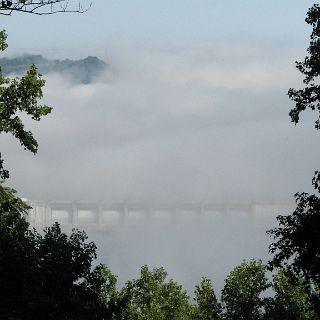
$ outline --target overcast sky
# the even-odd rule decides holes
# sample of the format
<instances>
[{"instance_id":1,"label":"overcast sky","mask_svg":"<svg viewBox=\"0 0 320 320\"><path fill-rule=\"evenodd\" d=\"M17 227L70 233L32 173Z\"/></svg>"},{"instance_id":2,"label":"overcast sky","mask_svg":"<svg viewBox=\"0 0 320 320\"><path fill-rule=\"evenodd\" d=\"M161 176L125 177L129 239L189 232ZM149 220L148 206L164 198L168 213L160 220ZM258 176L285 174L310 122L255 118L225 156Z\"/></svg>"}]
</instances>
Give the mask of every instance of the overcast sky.
<instances>
[{"instance_id":1,"label":"overcast sky","mask_svg":"<svg viewBox=\"0 0 320 320\"><path fill-rule=\"evenodd\" d=\"M289 87L300 85L300 79L293 62L304 57L310 30L304 21L305 14L312 1L190 1L108 1L96 0L89 11L83 15L69 14L39 17L15 14L11 17L2 17L2 26L8 30L10 46L6 54L35 53L61 58L82 58L88 55L97 55L111 65L102 77L87 86L72 83L58 75L47 75L44 102L55 107L53 113L40 123L27 122L39 141L40 147L36 157L22 150L8 135L0 136L3 154L11 171L10 184L20 191L21 195L34 199L92 199L172 201L236 201L287 202L296 191L309 189L313 171L317 168L318 151L317 134L307 114L298 127L293 126L288 116L291 104L285 95Z\"/></svg>"}]
</instances>

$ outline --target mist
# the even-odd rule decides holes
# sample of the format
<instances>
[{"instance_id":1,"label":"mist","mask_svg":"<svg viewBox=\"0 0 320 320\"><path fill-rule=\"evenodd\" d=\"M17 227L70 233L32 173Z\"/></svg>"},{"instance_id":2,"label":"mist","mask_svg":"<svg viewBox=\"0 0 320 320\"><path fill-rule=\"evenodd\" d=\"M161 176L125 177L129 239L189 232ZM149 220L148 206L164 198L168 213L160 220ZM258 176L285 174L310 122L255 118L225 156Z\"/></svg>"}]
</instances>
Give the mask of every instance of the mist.
<instances>
[{"instance_id":1,"label":"mist","mask_svg":"<svg viewBox=\"0 0 320 320\"><path fill-rule=\"evenodd\" d=\"M30 199L53 200L88 200L160 202L172 203L193 202L292 204L294 192L311 190L311 180L320 153L310 114L304 115L299 126L292 125L288 115L291 105L286 95L288 88L296 86L299 79L292 61L299 58L300 50L293 48L259 48L233 45L225 46L197 45L193 47L131 48L112 48L100 57L111 65L105 74L88 85L79 85L58 74L47 74L43 102L54 107L52 114L37 123L27 120L27 125L37 138L40 147L36 156L22 150L12 137L1 135L0 140L6 167L10 170L11 177L6 183L19 191L20 196ZM119 276L122 283L130 277L137 276L140 265L165 266L170 275L190 289L204 276L211 277L220 289L225 275L245 258L267 258L268 239L264 232L275 224L275 216L281 212L275 212L273 216L252 219L246 216L218 217L210 221L188 222L174 225L170 223L143 223L118 229L112 234L89 233L90 239L96 240L99 250L99 261L103 261Z\"/></svg>"},{"instance_id":2,"label":"mist","mask_svg":"<svg viewBox=\"0 0 320 320\"><path fill-rule=\"evenodd\" d=\"M119 286L123 285L127 280L139 277L140 266L147 264L150 268L163 266L168 273L168 277L172 278L183 286L191 296L196 286L204 276L212 279L218 296L224 285L224 280L234 267L238 265L245 259L261 259L266 263L271 256L267 253L271 239L267 236L266 231L276 226L275 215L280 214L288 214L287 210L280 208L271 215L263 217L254 217L238 212L225 216L218 214L209 214L201 219L185 216L173 223L160 218L150 222L138 220L129 222L125 225L118 228L110 228L110 232L100 233L88 231L89 239L93 239L98 246L98 260L106 263L111 270L118 275Z\"/></svg>"},{"instance_id":3,"label":"mist","mask_svg":"<svg viewBox=\"0 0 320 320\"><path fill-rule=\"evenodd\" d=\"M56 74L46 76L47 83L44 94L44 103L54 107L53 112L39 123L28 121L27 126L34 132L40 147L36 157L21 150L9 136L1 136L1 145L13 178L8 182L17 188L23 196L32 199L69 199L160 200L171 201L182 200L274 201L287 201L298 188L308 189L319 151L314 147L316 138L306 116L298 127L293 126L288 115L290 103L286 95L287 88L296 84L297 74L286 52L267 52L261 49L228 48L222 49L197 47L189 51L177 48L162 50L127 51L121 54L116 50L114 62L110 53L108 62L111 66L103 77L88 85L77 85Z\"/></svg>"}]
</instances>

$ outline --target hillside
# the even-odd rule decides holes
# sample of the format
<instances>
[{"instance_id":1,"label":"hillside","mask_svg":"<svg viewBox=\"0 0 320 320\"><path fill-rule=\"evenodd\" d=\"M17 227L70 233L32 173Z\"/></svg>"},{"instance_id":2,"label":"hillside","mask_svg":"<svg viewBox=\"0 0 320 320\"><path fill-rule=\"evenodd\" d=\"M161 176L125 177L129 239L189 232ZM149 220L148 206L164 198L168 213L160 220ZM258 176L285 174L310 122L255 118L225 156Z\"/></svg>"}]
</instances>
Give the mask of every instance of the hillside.
<instances>
[{"instance_id":1,"label":"hillside","mask_svg":"<svg viewBox=\"0 0 320 320\"><path fill-rule=\"evenodd\" d=\"M41 74L46 74L52 72L57 72L67 76L78 83L88 84L93 81L93 79L100 75L109 65L96 57L90 56L84 59L78 60L72 60L68 59L62 60L49 60L40 55L23 55L13 58L0 58L0 64L2 71L5 75L12 74L21 75L33 64L35 64Z\"/></svg>"}]
</instances>

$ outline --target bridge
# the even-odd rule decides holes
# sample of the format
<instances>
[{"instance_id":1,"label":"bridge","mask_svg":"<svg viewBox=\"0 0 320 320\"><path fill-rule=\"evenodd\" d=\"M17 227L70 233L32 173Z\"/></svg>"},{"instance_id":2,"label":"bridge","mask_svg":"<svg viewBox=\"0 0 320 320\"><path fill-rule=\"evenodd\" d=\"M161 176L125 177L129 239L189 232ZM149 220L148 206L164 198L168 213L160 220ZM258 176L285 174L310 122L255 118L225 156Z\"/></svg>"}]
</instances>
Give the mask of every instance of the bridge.
<instances>
[{"instance_id":1,"label":"bridge","mask_svg":"<svg viewBox=\"0 0 320 320\"><path fill-rule=\"evenodd\" d=\"M158 204L131 202L108 202L102 201L98 202L80 201L73 202L69 201L27 201L31 208L27 218L31 226L40 229L52 225L55 221L59 222L62 227L73 228L93 228L102 231L112 229L126 225L137 225L150 222L160 223L164 222L177 223L191 223L198 220L214 219L218 217L229 216L233 216L250 217L254 219L262 219L280 214L286 214L292 212L294 208L292 205L261 204L249 203L184 203L172 204L156 203Z\"/></svg>"}]
</instances>

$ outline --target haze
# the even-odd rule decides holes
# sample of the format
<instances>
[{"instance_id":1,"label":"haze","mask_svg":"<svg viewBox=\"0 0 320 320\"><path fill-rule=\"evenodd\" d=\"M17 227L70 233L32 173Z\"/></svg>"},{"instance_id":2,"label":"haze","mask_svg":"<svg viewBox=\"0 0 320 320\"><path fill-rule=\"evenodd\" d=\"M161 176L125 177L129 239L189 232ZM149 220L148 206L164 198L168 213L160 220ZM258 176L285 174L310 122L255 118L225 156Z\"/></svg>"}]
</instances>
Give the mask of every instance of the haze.
<instances>
[{"instance_id":1,"label":"haze","mask_svg":"<svg viewBox=\"0 0 320 320\"><path fill-rule=\"evenodd\" d=\"M58 74L47 75L43 102L54 107L52 114L38 123L27 120L28 127L34 132L40 147L36 157L22 150L12 138L6 135L0 136L1 150L12 175L7 183L18 190L20 195L29 199L59 200L89 200L175 202L245 202L291 204L294 192L311 190L311 179L320 154L310 115L304 115L300 125L295 128L287 114L292 106L286 95L288 88L298 86L300 80L293 61L303 59L309 32L304 22L305 12L313 1L266 1L257 5L257 1L178 1L136 1L96 1L88 13L78 16L54 16L37 19L25 16L13 17L4 21L9 37L9 56L24 53L35 53L62 59L95 55L111 65L104 75L88 85L76 84ZM172 275L189 287L204 275L215 277L221 287L223 275L244 258L257 257L266 258L267 240L264 231L275 223L274 217L256 222L241 220L218 220L209 225L190 225L180 228L169 226L164 229L156 225L126 229L112 239L97 239L101 254L122 278L136 274L140 265L147 263L166 266ZM28 33L23 37L18 30L28 25Z\"/></svg>"}]
</instances>

